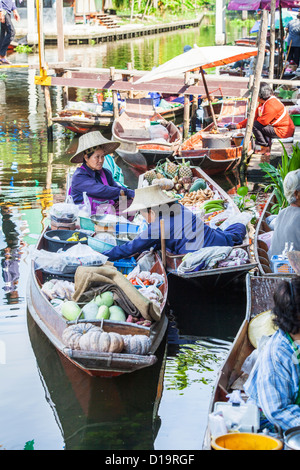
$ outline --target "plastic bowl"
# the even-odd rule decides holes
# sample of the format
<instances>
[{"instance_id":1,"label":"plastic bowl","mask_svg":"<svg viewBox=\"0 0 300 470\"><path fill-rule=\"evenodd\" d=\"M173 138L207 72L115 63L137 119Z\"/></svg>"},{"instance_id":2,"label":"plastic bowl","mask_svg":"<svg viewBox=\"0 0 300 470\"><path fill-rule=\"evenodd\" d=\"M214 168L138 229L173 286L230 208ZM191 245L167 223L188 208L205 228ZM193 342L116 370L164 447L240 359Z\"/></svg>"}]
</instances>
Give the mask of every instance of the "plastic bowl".
<instances>
[{"instance_id":1,"label":"plastic bowl","mask_svg":"<svg viewBox=\"0 0 300 470\"><path fill-rule=\"evenodd\" d=\"M267 435L254 433L230 433L213 438L211 445L214 450L281 450L283 447L283 443L279 440L273 437Z\"/></svg>"}]
</instances>

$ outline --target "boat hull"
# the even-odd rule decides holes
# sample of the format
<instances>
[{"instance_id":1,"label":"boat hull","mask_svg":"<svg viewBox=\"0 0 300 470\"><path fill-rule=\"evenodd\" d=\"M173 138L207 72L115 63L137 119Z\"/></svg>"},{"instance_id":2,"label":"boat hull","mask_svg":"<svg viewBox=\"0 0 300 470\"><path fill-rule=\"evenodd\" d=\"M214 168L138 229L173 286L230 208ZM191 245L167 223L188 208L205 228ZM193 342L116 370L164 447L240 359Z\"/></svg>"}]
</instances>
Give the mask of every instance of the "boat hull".
<instances>
[{"instance_id":1,"label":"boat hull","mask_svg":"<svg viewBox=\"0 0 300 470\"><path fill-rule=\"evenodd\" d=\"M27 304L29 313L35 322L55 347L60 355L67 359L71 363L91 376L106 377L111 377L133 372L143 368L152 366L157 360L155 353L163 339L165 337L168 321L166 314L167 286L166 283L163 292L163 302L161 308L161 317L160 321L154 322L150 328L124 322L105 321L103 328L107 331L114 331L123 334L146 334L151 340L151 347L148 355L140 355L120 353L99 353L68 349L62 340L62 335L65 328L72 322L68 322L61 316L57 313L41 290L41 283L38 271L35 271L34 262L32 262L30 276L27 288ZM165 281L167 284L167 279L164 270L161 270L162 266L160 259L157 256L156 272L164 273Z\"/></svg>"}]
</instances>

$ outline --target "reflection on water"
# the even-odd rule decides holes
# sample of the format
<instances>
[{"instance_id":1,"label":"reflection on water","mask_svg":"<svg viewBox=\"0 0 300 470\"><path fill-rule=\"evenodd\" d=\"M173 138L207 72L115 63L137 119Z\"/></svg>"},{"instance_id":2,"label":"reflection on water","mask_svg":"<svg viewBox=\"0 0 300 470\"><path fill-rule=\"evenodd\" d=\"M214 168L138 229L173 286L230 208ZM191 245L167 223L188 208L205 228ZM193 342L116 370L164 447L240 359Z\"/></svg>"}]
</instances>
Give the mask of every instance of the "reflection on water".
<instances>
[{"instance_id":1,"label":"reflection on water","mask_svg":"<svg viewBox=\"0 0 300 470\"><path fill-rule=\"evenodd\" d=\"M35 71L30 69L4 70L7 79L0 82L0 248L2 274L0 281L0 447L10 449L22 449L27 441L37 449L200 449L207 421L207 411L214 381L219 367L244 316L245 296L243 280L210 296L197 285L180 283L178 279L170 277L170 304L172 315L168 331L168 345L165 358L162 344L159 361L153 368L108 380L90 378L64 362L27 315L25 301L31 251L44 225L48 209L53 203L64 199L67 173L70 166L68 150L72 136L57 125L54 126L54 141L48 144L47 137L44 96L41 87L35 86L33 80ZM185 44L209 45L214 43L214 27L208 24L200 28L89 47L66 48L64 59L88 67L111 67L124 68L130 61L134 68L148 70L182 52ZM138 174L118 161L123 170L126 184L137 187ZM11 54L11 61L15 63L38 63L38 55ZM61 89L51 88L53 113L62 106ZM46 61L57 62L57 49L46 48ZM237 183L234 177L229 177L221 182L227 191ZM165 370L165 379L161 374Z\"/></svg>"}]
</instances>

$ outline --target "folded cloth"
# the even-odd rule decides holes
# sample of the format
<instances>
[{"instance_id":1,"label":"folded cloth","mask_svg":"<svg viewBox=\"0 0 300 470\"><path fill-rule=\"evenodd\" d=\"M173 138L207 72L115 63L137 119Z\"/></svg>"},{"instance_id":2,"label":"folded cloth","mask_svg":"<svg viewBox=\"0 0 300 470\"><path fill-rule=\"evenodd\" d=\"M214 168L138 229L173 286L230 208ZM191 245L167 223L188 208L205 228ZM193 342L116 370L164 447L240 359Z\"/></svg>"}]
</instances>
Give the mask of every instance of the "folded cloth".
<instances>
[{"instance_id":1,"label":"folded cloth","mask_svg":"<svg viewBox=\"0 0 300 470\"><path fill-rule=\"evenodd\" d=\"M131 284L124 275L120 272L108 261L105 265L98 267L87 267L81 266L77 268L75 275L75 291L73 295L74 302L88 301L92 299L97 292L102 292L108 290L113 291L117 299L117 303L129 314L136 316L140 315L147 320L160 321L161 315L159 306L146 298Z\"/></svg>"},{"instance_id":2,"label":"folded cloth","mask_svg":"<svg viewBox=\"0 0 300 470\"><path fill-rule=\"evenodd\" d=\"M221 260L218 264L218 268L219 267L240 266L249 262L249 258L248 254L245 249L239 248L233 248L231 252L227 258L222 261Z\"/></svg>"},{"instance_id":3,"label":"folded cloth","mask_svg":"<svg viewBox=\"0 0 300 470\"><path fill-rule=\"evenodd\" d=\"M205 247L201 249L194 252L189 253L183 257L181 264L178 266L177 271L178 273L183 274L188 272L192 272L196 270L211 269L217 265L220 261L225 259L229 255L233 248L229 246L213 246L211 247Z\"/></svg>"}]
</instances>

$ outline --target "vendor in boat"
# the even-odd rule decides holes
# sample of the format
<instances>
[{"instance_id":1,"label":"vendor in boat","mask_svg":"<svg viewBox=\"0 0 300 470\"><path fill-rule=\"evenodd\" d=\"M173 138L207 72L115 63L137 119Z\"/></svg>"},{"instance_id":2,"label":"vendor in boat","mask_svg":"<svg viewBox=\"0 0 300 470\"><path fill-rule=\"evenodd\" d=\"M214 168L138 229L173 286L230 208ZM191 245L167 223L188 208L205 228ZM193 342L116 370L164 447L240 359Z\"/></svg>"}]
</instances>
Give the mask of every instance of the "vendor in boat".
<instances>
[{"instance_id":1,"label":"vendor in boat","mask_svg":"<svg viewBox=\"0 0 300 470\"><path fill-rule=\"evenodd\" d=\"M287 173L283 183L284 193L289 205L286 209L281 210L275 220L274 230L271 241L271 245L268 254L270 260L273 255L281 255L285 247L287 241L289 245L293 242L293 249L299 251L300 249L300 229L299 231L300 223L300 169Z\"/></svg>"},{"instance_id":2,"label":"vendor in boat","mask_svg":"<svg viewBox=\"0 0 300 470\"><path fill-rule=\"evenodd\" d=\"M261 427L274 431L280 429L284 431L292 427L300 426L300 350L299 346L300 336L300 277L280 282L274 294L273 323L277 329L258 354L257 358L245 384L244 389L251 402L256 404L261 411Z\"/></svg>"},{"instance_id":3,"label":"vendor in boat","mask_svg":"<svg viewBox=\"0 0 300 470\"><path fill-rule=\"evenodd\" d=\"M179 203L177 198L171 198L157 185L152 185L148 187L137 189L131 206L125 212L140 212L146 221L147 226L135 239L120 246L117 246L103 253L112 261L129 257L133 255L153 248L157 250L161 249L161 231L160 222L163 218L165 227L165 239L166 249L173 254L178 255L197 251L204 247L217 246L221 247L238 245L242 243L246 233L246 226L242 223L237 223L230 225L227 229L223 231L219 228L213 229L203 222L200 217Z\"/></svg>"},{"instance_id":4,"label":"vendor in boat","mask_svg":"<svg viewBox=\"0 0 300 470\"><path fill-rule=\"evenodd\" d=\"M72 178L70 193L75 204L83 204L83 193L86 192L91 205L91 214L101 213L116 213L118 216L121 205L123 209L130 205L134 196L134 191L125 187L114 180L111 172L103 167L105 156L114 152L120 144L107 139L98 131L93 131L82 135L79 139L77 151L70 160L73 163L82 164L76 169Z\"/></svg>"},{"instance_id":5,"label":"vendor in boat","mask_svg":"<svg viewBox=\"0 0 300 470\"><path fill-rule=\"evenodd\" d=\"M295 129L294 123L293 123L287 110L280 100L274 95L271 87L265 82L261 82L258 98L259 103L255 113L253 128L253 132L256 145L261 147L257 154L269 156L273 137L274 138L281 138L281 139L293 137ZM247 119L246 119L238 123L230 123L228 126L229 129L238 129L245 128L247 124Z\"/></svg>"}]
</instances>

